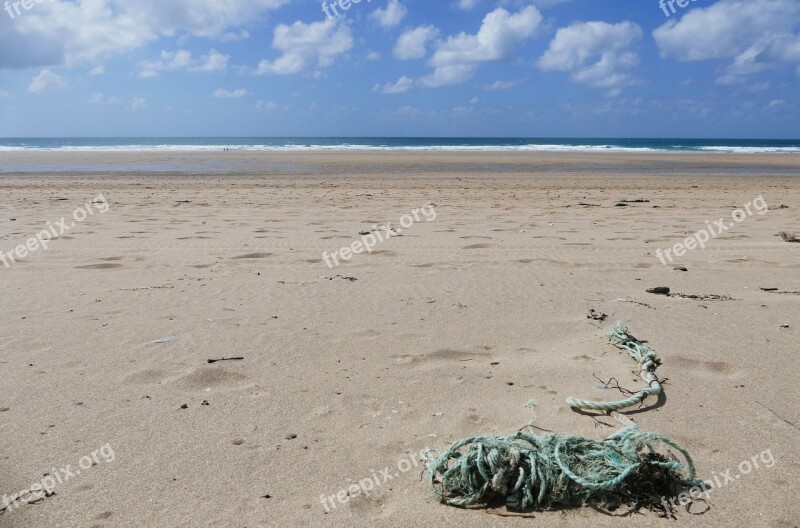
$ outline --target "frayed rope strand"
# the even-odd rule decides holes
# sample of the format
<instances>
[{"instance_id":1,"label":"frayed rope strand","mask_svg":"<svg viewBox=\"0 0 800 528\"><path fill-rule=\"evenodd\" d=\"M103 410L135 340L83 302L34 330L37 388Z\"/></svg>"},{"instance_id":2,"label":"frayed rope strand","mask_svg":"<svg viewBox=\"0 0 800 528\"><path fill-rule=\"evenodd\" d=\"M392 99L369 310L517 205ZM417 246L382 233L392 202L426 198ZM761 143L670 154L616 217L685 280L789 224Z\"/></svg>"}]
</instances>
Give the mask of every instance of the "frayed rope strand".
<instances>
[{"instance_id":1,"label":"frayed rope strand","mask_svg":"<svg viewBox=\"0 0 800 528\"><path fill-rule=\"evenodd\" d=\"M573 408L583 410L594 410L608 412L617 411L628 408L641 403L649 396L659 396L662 392L662 385L655 372L660 362L656 355L655 350L629 333L627 328L618 322L616 326L607 329L606 334L612 344L625 352L639 364L640 376L649 386L626 399L613 402L594 402L571 397L566 400L567 404Z\"/></svg>"}]
</instances>

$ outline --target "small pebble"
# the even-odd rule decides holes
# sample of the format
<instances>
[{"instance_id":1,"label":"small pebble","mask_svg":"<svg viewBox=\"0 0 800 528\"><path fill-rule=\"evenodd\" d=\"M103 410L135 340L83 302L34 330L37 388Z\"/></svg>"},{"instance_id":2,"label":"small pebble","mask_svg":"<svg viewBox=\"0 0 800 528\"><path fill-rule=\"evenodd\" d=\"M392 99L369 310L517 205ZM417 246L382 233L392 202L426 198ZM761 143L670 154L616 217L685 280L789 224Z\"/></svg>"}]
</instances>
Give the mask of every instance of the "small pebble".
<instances>
[{"instance_id":1,"label":"small pebble","mask_svg":"<svg viewBox=\"0 0 800 528\"><path fill-rule=\"evenodd\" d=\"M656 288L651 288L646 290L647 293L655 294L660 295L668 295L671 291L672 290L668 287L654 287Z\"/></svg>"},{"instance_id":2,"label":"small pebble","mask_svg":"<svg viewBox=\"0 0 800 528\"><path fill-rule=\"evenodd\" d=\"M183 409L188 409L188 404L182 404L180 408Z\"/></svg>"}]
</instances>

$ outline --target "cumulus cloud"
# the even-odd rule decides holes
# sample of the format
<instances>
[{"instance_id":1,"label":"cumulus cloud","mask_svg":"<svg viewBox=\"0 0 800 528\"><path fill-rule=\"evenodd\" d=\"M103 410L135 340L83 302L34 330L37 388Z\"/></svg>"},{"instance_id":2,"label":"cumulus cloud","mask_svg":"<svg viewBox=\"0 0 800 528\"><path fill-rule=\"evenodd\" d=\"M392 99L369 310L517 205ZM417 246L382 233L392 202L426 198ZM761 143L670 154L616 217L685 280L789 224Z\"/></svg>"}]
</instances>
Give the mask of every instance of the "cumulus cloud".
<instances>
[{"instance_id":1,"label":"cumulus cloud","mask_svg":"<svg viewBox=\"0 0 800 528\"><path fill-rule=\"evenodd\" d=\"M623 86L634 84L637 80L629 73L638 63L638 55L628 49L642 38L642 30L638 25L627 21L616 24L596 21L575 24L558 30L548 49L538 61L538 67L544 71L562 71L571 73L570 79L574 82L600 88L616 90Z\"/></svg>"},{"instance_id":2,"label":"cumulus cloud","mask_svg":"<svg viewBox=\"0 0 800 528\"><path fill-rule=\"evenodd\" d=\"M490 91L495 91L512 89L520 84L522 80L503 81L499 80L485 87L485 90Z\"/></svg>"},{"instance_id":3,"label":"cumulus cloud","mask_svg":"<svg viewBox=\"0 0 800 528\"><path fill-rule=\"evenodd\" d=\"M542 17L538 9L529 5L513 15L501 7L487 14L478 33L474 35L462 33L458 35L449 37L446 41L440 44L430 62L432 66L438 67L471 64L502 60L508 58L521 42L533 36L542 21Z\"/></svg>"},{"instance_id":4,"label":"cumulus cloud","mask_svg":"<svg viewBox=\"0 0 800 528\"><path fill-rule=\"evenodd\" d=\"M213 96L219 98L240 98L244 97L248 95L247 89L237 89L233 91L229 91L225 89L220 88L214 92Z\"/></svg>"},{"instance_id":5,"label":"cumulus cloud","mask_svg":"<svg viewBox=\"0 0 800 528\"><path fill-rule=\"evenodd\" d=\"M399 38L394 48L393 53L394 57L400 60L404 60L419 59L425 57L427 53L426 46L428 42L436 38L440 32L435 26L429 25L406 30Z\"/></svg>"},{"instance_id":6,"label":"cumulus cloud","mask_svg":"<svg viewBox=\"0 0 800 528\"><path fill-rule=\"evenodd\" d=\"M381 27L391 27L396 26L404 19L407 14L407 8L398 0L389 0L389 2L385 8L379 8L371 13L370 18L376 21Z\"/></svg>"},{"instance_id":7,"label":"cumulus cloud","mask_svg":"<svg viewBox=\"0 0 800 528\"><path fill-rule=\"evenodd\" d=\"M147 107L147 102L145 98L139 97L138 96L133 98L131 106L131 109L134 110L146 109Z\"/></svg>"},{"instance_id":8,"label":"cumulus cloud","mask_svg":"<svg viewBox=\"0 0 800 528\"><path fill-rule=\"evenodd\" d=\"M463 83L471 78L475 73L477 66L473 64L456 64L454 65L440 66L436 68L433 73L420 79L422 85L433 88Z\"/></svg>"},{"instance_id":9,"label":"cumulus cloud","mask_svg":"<svg viewBox=\"0 0 800 528\"><path fill-rule=\"evenodd\" d=\"M333 62L336 56L348 52L353 46L353 39L348 25L339 24L336 20L330 19L324 21L307 24L299 20L291 25L282 24L277 27L274 32L272 47L283 54L273 61L263 60L256 69L256 75L289 75L299 73L310 67L317 68L329 67Z\"/></svg>"},{"instance_id":10,"label":"cumulus cloud","mask_svg":"<svg viewBox=\"0 0 800 528\"><path fill-rule=\"evenodd\" d=\"M223 38L231 29L258 19L266 12L287 4L290 0L160 0L76 0L72 2L45 2L13 21L7 16L0 17L0 68L22 68L36 66L74 65L85 62L96 63L108 57L140 48L164 36L174 36L179 33L208 38Z\"/></svg>"},{"instance_id":11,"label":"cumulus cloud","mask_svg":"<svg viewBox=\"0 0 800 528\"><path fill-rule=\"evenodd\" d=\"M162 51L157 59L148 61L143 61L137 65L138 75L143 78L148 78L158 76L160 72L173 71L184 69L189 71L202 72L209 72L224 71L227 67L229 56L218 52L212 48L207 55L203 55L199 60L193 58L191 52L184 50L179 50L175 52Z\"/></svg>"},{"instance_id":12,"label":"cumulus cloud","mask_svg":"<svg viewBox=\"0 0 800 528\"><path fill-rule=\"evenodd\" d=\"M676 59L683 62L723 59L732 59L721 76L717 80L717 84L737 84L745 81L747 76L800 61L800 3L795 0L721 0L706 8L698 8L690 11L679 20L671 20L655 30L653 35L663 57Z\"/></svg>"},{"instance_id":13,"label":"cumulus cloud","mask_svg":"<svg viewBox=\"0 0 800 528\"><path fill-rule=\"evenodd\" d=\"M93 93L87 101L91 104L96 104L98 105L102 104L111 105L116 105L120 103L119 98L112 96L107 96L101 92Z\"/></svg>"},{"instance_id":14,"label":"cumulus cloud","mask_svg":"<svg viewBox=\"0 0 800 528\"><path fill-rule=\"evenodd\" d=\"M510 59L520 44L534 35L542 22L542 15L535 6L527 6L512 14L504 8L498 8L486 15L478 32L474 34L460 33L437 43L434 53L427 63L435 69L432 73L419 79L415 84L432 88L463 83L472 77L481 64ZM413 47L414 37L409 37L409 46L406 50L411 57L419 56L419 47ZM415 35L418 43L419 35Z\"/></svg>"},{"instance_id":15,"label":"cumulus cloud","mask_svg":"<svg viewBox=\"0 0 800 528\"><path fill-rule=\"evenodd\" d=\"M36 94L43 94L60 90L66 87L67 85L63 78L47 69L42 69L38 75L33 78L28 88L28 92Z\"/></svg>"},{"instance_id":16,"label":"cumulus cloud","mask_svg":"<svg viewBox=\"0 0 800 528\"><path fill-rule=\"evenodd\" d=\"M415 86L415 81L411 78L404 76L394 83L388 83L383 85L377 84L374 86L373 91L385 94L397 94L407 92Z\"/></svg>"}]
</instances>

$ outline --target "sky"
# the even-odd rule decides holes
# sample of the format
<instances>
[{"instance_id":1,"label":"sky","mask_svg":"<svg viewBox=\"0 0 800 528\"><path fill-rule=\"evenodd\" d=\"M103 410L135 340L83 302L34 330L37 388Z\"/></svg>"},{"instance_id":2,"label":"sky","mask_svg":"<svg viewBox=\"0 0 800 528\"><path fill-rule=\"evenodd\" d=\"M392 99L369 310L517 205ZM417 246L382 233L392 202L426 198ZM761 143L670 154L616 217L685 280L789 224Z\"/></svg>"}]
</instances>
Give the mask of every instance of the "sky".
<instances>
[{"instance_id":1,"label":"sky","mask_svg":"<svg viewBox=\"0 0 800 528\"><path fill-rule=\"evenodd\" d=\"M653 0L360 0L191 0L0 0L0 137L145 136L272 136L623 137L799 139L800 131L800 0Z\"/></svg>"}]
</instances>

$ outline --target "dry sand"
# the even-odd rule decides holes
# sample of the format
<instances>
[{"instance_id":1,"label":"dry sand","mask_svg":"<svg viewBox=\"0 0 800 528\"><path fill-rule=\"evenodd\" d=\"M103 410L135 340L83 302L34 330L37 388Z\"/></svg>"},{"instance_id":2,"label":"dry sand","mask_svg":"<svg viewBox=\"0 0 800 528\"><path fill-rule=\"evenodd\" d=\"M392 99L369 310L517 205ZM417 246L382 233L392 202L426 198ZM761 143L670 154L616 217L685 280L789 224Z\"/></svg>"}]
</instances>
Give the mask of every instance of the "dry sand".
<instances>
[{"instance_id":1,"label":"dry sand","mask_svg":"<svg viewBox=\"0 0 800 528\"><path fill-rule=\"evenodd\" d=\"M798 526L799 425L800 245L784 242L776 233L800 231L800 156L471 154L467 153L273 154L4 154L0 160L0 250L6 252L102 193L111 209L86 219L50 245L0 273L0 494L12 495L68 465L75 472L82 457L108 443L115 454L57 486L53 497L0 514L0 527L283 527L749 526L787 528ZM503 517L441 506L424 486L419 468L397 472L409 453L479 433L513 433L529 421L528 398L538 400L538 425L549 430L602 438L614 430L568 409L565 397L616 399L596 378L615 378L628 388L640 388L633 363L604 341L600 324L585 317L590 308L622 321L657 350L664 362L658 374L667 379L665 404L631 416L644 428L668 435L691 450L702 477L712 478L769 449L776 463L737 478L711 493L711 510L699 517L679 511L675 522L647 513L620 519L588 509L535 513L535 519ZM333 271L320 258L355 241L360 230L392 222L431 201L437 220L422 221ZM773 210L749 217L717 239L664 267L654 255L761 195ZM390 467L392 480L327 512L319 499ZM735 301L709 301L653 296L643 290L665 285L680 293L730 295ZM48 173L14 174L32 162ZM207 359L233 356L245 360L208 365ZM621 198L651 200L615 208ZM119 173L120 167L167 173Z\"/></svg>"}]
</instances>

